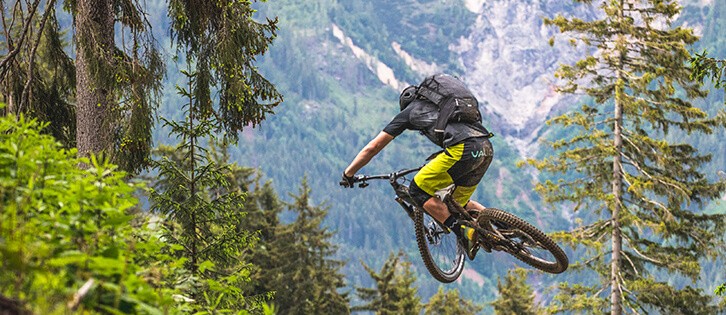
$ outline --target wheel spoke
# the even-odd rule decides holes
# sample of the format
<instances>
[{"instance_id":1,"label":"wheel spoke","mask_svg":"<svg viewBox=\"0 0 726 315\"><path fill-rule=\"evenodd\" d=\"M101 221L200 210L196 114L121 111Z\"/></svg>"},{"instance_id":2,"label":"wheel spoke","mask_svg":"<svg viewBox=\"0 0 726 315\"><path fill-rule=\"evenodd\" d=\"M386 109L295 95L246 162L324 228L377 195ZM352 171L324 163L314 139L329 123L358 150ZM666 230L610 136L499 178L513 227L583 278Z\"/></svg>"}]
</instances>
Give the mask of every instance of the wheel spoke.
<instances>
[{"instance_id":1,"label":"wheel spoke","mask_svg":"<svg viewBox=\"0 0 726 315\"><path fill-rule=\"evenodd\" d=\"M451 282L457 279L463 270L464 260L464 253L458 244L455 234L446 230L431 217L429 215L421 213L416 221L416 228L417 238L419 242L419 249L427 269L436 279L442 282Z\"/></svg>"}]
</instances>

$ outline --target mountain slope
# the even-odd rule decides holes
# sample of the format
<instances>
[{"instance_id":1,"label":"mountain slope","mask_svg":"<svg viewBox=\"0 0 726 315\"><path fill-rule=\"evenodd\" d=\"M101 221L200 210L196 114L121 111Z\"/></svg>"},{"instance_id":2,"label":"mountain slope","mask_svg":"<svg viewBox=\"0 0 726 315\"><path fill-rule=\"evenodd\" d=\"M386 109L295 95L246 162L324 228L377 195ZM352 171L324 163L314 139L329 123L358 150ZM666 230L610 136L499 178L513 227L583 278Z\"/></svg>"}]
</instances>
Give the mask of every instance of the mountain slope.
<instances>
[{"instance_id":1,"label":"mountain slope","mask_svg":"<svg viewBox=\"0 0 726 315\"><path fill-rule=\"evenodd\" d=\"M549 231L569 228L569 213L544 208L539 197L532 189L537 176L532 170L515 166L524 157L542 154L539 142L545 137L553 137L559 133L543 124L553 113L576 105L576 100L552 92L553 73L560 63L570 63L580 58L580 52L559 41L553 48L547 43L556 30L543 27L541 20L561 12L586 17L594 14L587 8L574 12L571 3L553 0L531 1L500 0L394 1L375 0L303 1L278 0L258 4L259 16L279 17L281 30L269 54L259 59L260 70L285 94L285 100L260 127L243 132L238 146L230 152L238 164L260 168L284 199L288 192L295 192L303 176L307 176L313 191L313 204L325 202L330 208L327 224L337 231L340 258L348 261L345 271L351 286L370 285L360 260L377 270L389 252L404 250L419 273L420 294L425 300L436 292L438 284L428 276L417 255L411 222L392 199L393 194L386 182L374 183L366 189L344 190L337 185L342 170L362 147L398 112L397 100L400 89L434 72L443 71L459 75L471 86L484 106L486 125L494 134L495 159L474 197L486 204L508 210ZM487 254L470 263L461 282L457 284L463 295L479 302L494 300L496 276L519 264L513 258L497 254ZM361 172L382 173L419 165L436 148L412 131L398 138ZM714 14L698 1L684 11L693 26ZM163 115L176 115L173 104L182 102L167 87ZM544 284L575 277L539 275L534 279ZM701 31L709 34L714 31L702 27ZM174 75L170 73L170 82L175 83Z\"/></svg>"}]
</instances>

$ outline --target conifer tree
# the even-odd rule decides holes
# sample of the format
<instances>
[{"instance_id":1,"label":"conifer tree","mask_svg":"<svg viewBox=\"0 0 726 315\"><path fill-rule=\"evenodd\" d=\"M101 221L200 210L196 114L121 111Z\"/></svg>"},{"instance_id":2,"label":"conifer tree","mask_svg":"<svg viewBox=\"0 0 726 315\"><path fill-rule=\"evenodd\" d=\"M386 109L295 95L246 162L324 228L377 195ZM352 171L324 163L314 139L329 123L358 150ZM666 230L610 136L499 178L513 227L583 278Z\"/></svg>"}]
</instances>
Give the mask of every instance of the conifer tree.
<instances>
[{"instance_id":1,"label":"conifer tree","mask_svg":"<svg viewBox=\"0 0 726 315\"><path fill-rule=\"evenodd\" d=\"M404 261L400 261L404 254L398 253L397 255L391 254L387 260L379 273L377 273L367 265L362 264L371 277L375 282L376 288L356 288L357 293L362 300L368 302L366 304L354 307L353 310L364 311L372 311L378 315L411 314L419 314L422 308L420 299L417 295L417 289L414 285L416 278L412 271L410 262Z\"/></svg>"},{"instance_id":2,"label":"conifer tree","mask_svg":"<svg viewBox=\"0 0 726 315\"><path fill-rule=\"evenodd\" d=\"M456 289L444 291L443 287L441 285L436 294L431 297L424 307L424 314L431 315L470 315L477 314L483 310L483 307L461 297L458 290Z\"/></svg>"},{"instance_id":3,"label":"conifer tree","mask_svg":"<svg viewBox=\"0 0 726 315\"><path fill-rule=\"evenodd\" d=\"M340 271L343 263L331 258L338 248L329 240L334 234L322 225L328 211L326 207L311 205L311 189L304 177L299 193L291 196L293 201L284 205L296 219L289 224L277 225L273 235L267 235L268 231L261 230L263 241L261 241L258 253L264 254L252 260L259 266L259 276L255 277L257 289L275 291L273 303L280 314L346 314L350 312L347 294L339 292L345 287L344 278ZM268 213L257 224L274 227L277 221L269 221ZM274 215L274 199L267 198L268 206L272 206Z\"/></svg>"},{"instance_id":4,"label":"conifer tree","mask_svg":"<svg viewBox=\"0 0 726 315\"><path fill-rule=\"evenodd\" d=\"M697 54L691 59L692 68L692 77L699 82L703 82L707 78L711 80L716 88L722 88L726 91L726 60L709 57L707 52L705 50L704 52ZM724 101L726 104L726 99Z\"/></svg>"},{"instance_id":5,"label":"conifer tree","mask_svg":"<svg viewBox=\"0 0 726 315\"><path fill-rule=\"evenodd\" d=\"M707 78L711 80L716 88L723 88L726 94L726 60L708 57L706 50L704 52L693 57L691 61L693 67L692 76L701 83ZM726 290L726 282L716 288L714 292L718 295L723 295ZM724 104L726 104L726 99L724 99Z\"/></svg>"},{"instance_id":6,"label":"conifer tree","mask_svg":"<svg viewBox=\"0 0 726 315\"><path fill-rule=\"evenodd\" d=\"M113 92L113 78L115 38L115 18L113 0L78 0L74 5L74 18L78 48L76 62L77 100L77 132L76 137L79 154L86 155L90 153L103 154L110 154L113 141L110 123L112 105L114 101Z\"/></svg>"},{"instance_id":7,"label":"conifer tree","mask_svg":"<svg viewBox=\"0 0 726 315\"><path fill-rule=\"evenodd\" d=\"M158 173L151 195L151 209L164 216L162 220L168 242L181 249L175 253L187 260L185 265L192 279L200 279L191 283L185 292L194 302L193 310L210 312L260 308L260 297L249 295L241 289L247 287L249 270L248 263L239 260L243 252L253 246L254 234L239 228L244 217L244 197L241 190L229 182L231 167L226 161L216 161L216 156L205 148L203 140L210 142L215 140L211 133L215 121L199 118L198 108L193 105L195 101L191 92L197 82L195 73L183 72L190 82L187 88L177 87L179 93L187 98L189 102L183 107L187 118L181 122L164 120L181 142L174 148L161 148L162 159L153 163Z\"/></svg>"},{"instance_id":8,"label":"conifer tree","mask_svg":"<svg viewBox=\"0 0 726 315\"><path fill-rule=\"evenodd\" d=\"M93 153L106 155L126 170L137 172L146 167L151 148L151 130L153 126L153 114L158 102L164 68L148 23L138 0L76 0L64 2L64 7L73 14L76 44L76 145L81 156ZM122 38L129 38L128 42L115 42L117 28L123 34Z\"/></svg>"},{"instance_id":9,"label":"conifer tree","mask_svg":"<svg viewBox=\"0 0 726 315\"><path fill-rule=\"evenodd\" d=\"M555 182L547 181L537 186L548 202L563 202L573 205L586 223L571 232L559 235L589 249L588 254L577 267L586 267L596 272L602 281L594 283L562 285L554 311L580 311L617 314L625 312L708 313L713 311L710 298L688 284L676 285L656 275L663 274L685 277L684 281L696 281L700 272L699 259L716 255L715 248L723 244L725 215L710 215L699 212L699 206L722 195L726 187L723 182L711 182L699 169L711 156L701 154L687 142L687 136L695 133L708 134L723 126L723 115L711 117L691 103L690 99L706 95L697 83L689 79L690 70L687 63L691 58L686 47L698 40L691 29L671 26L671 22L680 11L678 2L670 0L621 0L601 2L599 18L590 21L560 16L544 22L572 35L571 44L583 43L588 49L588 56L573 65L563 65L555 75L565 82L558 90L567 93L584 93L592 99L591 103L555 118L551 122L567 127L572 136L551 143L558 155L533 163L541 170L568 175ZM675 139L681 134L683 141Z\"/></svg>"},{"instance_id":10,"label":"conifer tree","mask_svg":"<svg viewBox=\"0 0 726 315\"><path fill-rule=\"evenodd\" d=\"M212 117L220 123L214 127L224 132L226 137L236 140L238 132L247 126L256 126L262 122L282 100L282 96L270 82L259 73L255 63L257 56L265 54L276 35L277 29L277 17L273 20L266 18L265 22L258 22L252 17L256 11L252 7L252 1L218 0L206 1L170 0L168 5L169 15L171 19L171 35L176 40L177 48L196 61L194 71L197 75L198 83L192 92L200 112L205 117ZM216 107L211 97L216 93L220 96Z\"/></svg>"},{"instance_id":11,"label":"conifer tree","mask_svg":"<svg viewBox=\"0 0 726 315\"><path fill-rule=\"evenodd\" d=\"M508 270L503 283L499 278L497 284L500 296L492 303L496 314L503 315L522 315L529 314L534 315L539 314L543 311L536 307L534 303L534 294L532 289L526 282L526 270L522 269Z\"/></svg>"},{"instance_id":12,"label":"conifer tree","mask_svg":"<svg viewBox=\"0 0 726 315\"><path fill-rule=\"evenodd\" d=\"M33 117L51 124L43 130L51 134L67 147L73 147L75 143L75 115L72 104L75 88L75 67L73 61L64 50L68 45L68 41L63 39L68 35L61 31L55 12L54 1L36 1L25 7L18 5L20 0L13 1L3 1L0 5L3 23L0 41L3 45L3 50L7 52L0 62L0 96L9 105L0 111L17 115L22 113L29 117Z\"/></svg>"},{"instance_id":13,"label":"conifer tree","mask_svg":"<svg viewBox=\"0 0 726 315\"><path fill-rule=\"evenodd\" d=\"M48 130L67 147L77 146L82 157L91 153L104 154L126 171L137 172L144 167L151 149L151 130L153 126L153 113L158 102L163 72L163 65L142 6L137 0L86 0L62 1L62 8L74 16L75 61L66 53L67 35L60 31L56 9L60 3L55 0L17 0L0 3L3 21L1 35L9 53L0 60L0 90L5 100L10 104L6 111L17 115L22 113L51 123ZM114 39L118 32L124 40L118 44Z\"/></svg>"}]
</instances>

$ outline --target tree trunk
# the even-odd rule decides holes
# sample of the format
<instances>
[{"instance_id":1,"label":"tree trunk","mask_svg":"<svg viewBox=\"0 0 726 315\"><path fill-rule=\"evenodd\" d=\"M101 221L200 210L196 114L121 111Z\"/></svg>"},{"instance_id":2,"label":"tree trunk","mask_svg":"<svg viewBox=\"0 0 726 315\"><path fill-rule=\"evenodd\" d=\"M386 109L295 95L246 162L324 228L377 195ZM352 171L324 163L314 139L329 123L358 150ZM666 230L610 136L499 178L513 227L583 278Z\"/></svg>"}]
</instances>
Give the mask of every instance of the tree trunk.
<instances>
[{"instance_id":1,"label":"tree trunk","mask_svg":"<svg viewBox=\"0 0 726 315\"><path fill-rule=\"evenodd\" d=\"M77 48L76 69L77 91L76 118L77 132L76 137L79 156L87 156L91 153L108 153L113 139L109 120L112 102L113 73L111 72L113 61L114 37L114 13L112 0L78 0L75 20Z\"/></svg>"},{"instance_id":2,"label":"tree trunk","mask_svg":"<svg viewBox=\"0 0 726 315\"><path fill-rule=\"evenodd\" d=\"M614 203L611 220L612 220L612 245L611 268L611 315L620 315L622 310L621 299L621 290L619 278L622 244L621 228L619 219L620 215L621 205L622 177L620 153L622 149L622 103L616 96L615 105L615 123L614 138L615 154L613 165L613 178L612 187L614 199ZM621 94L623 89L619 87L616 90L620 89Z\"/></svg>"},{"instance_id":3,"label":"tree trunk","mask_svg":"<svg viewBox=\"0 0 726 315\"><path fill-rule=\"evenodd\" d=\"M612 189L614 202L611 220L612 228L611 282L611 315L620 315L622 312L622 291L619 278L622 247L622 239L620 221L619 221L622 204L622 160L621 153L623 149L622 129L623 117L623 99L624 87L623 70L626 51L621 50L619 54L619 60L617 78L615 90L614 111L614 128L613 132L615 152L613 163L613 168ZM620 6L619 19L623 20L623 9L624 1L620 0Z\"/></svg>"}]
</instances>

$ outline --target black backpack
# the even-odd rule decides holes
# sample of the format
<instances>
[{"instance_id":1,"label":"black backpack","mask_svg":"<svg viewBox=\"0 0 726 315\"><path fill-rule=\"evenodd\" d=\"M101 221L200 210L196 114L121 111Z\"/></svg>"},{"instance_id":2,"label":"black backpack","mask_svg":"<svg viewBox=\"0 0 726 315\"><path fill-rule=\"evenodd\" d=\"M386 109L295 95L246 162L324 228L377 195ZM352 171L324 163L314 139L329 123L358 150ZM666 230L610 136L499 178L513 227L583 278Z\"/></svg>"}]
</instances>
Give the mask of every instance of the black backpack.
<instances>
[{"instance_id":1,"label":"black backpack","mask_svg":"<svg viewBox=\"0 0 726 315\"><path fill-rule=\"evenodd\" d=\"M482 123L482 116L478 107L478 102L475 97L462 81L452 76L445 74L437 74L425 78L421 84L416 89L415 95L425 98L437 105L439 109L439 116L435 125L434 131L438 133L443 133L446 127L449 122Z\"/></svg>"}]
</instances>

